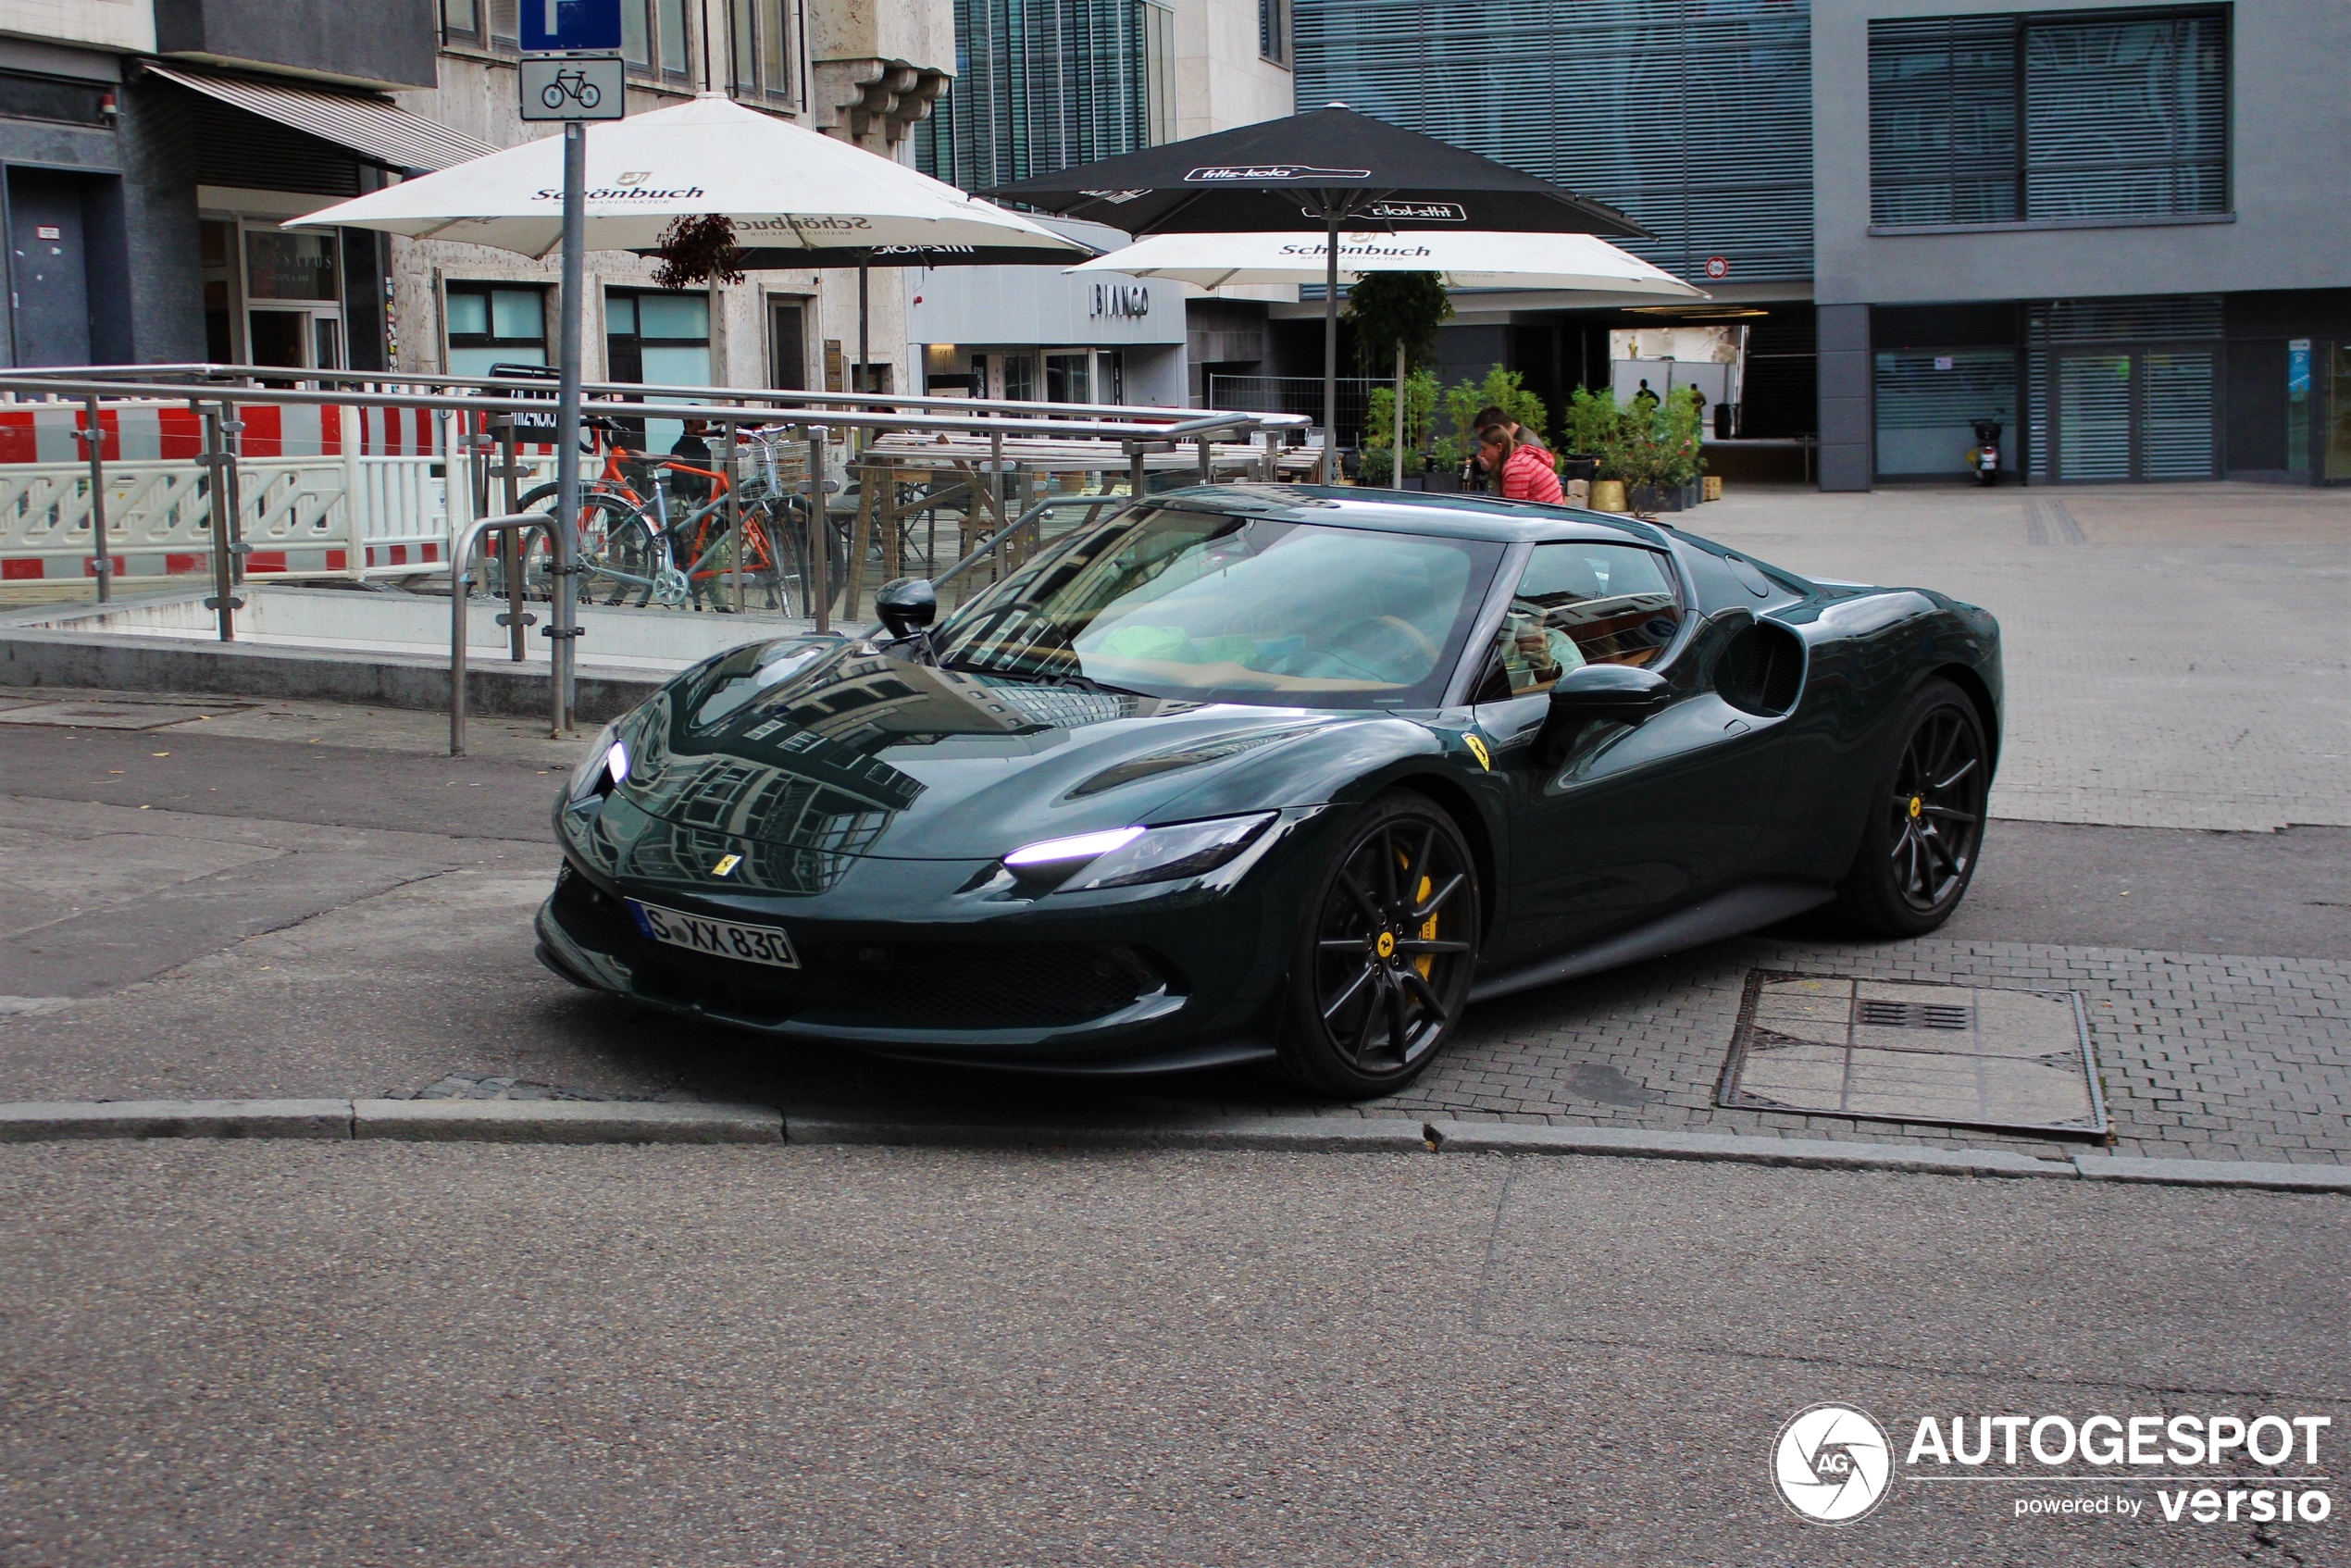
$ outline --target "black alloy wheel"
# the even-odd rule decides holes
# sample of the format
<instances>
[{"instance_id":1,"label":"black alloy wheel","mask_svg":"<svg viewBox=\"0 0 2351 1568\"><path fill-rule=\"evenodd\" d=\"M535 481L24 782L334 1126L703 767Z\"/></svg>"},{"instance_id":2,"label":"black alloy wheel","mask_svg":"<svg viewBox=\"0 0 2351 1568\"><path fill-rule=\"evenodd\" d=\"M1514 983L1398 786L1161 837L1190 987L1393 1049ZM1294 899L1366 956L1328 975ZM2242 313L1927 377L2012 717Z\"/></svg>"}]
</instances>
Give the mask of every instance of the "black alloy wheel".
<instances>
[{"instance_id":1,"label":"black alloy wheel","mask_svg":"<svg viewBox=\"0 0 2351 1568\"><path fill-rule=\"evenodd\" d=\"M1992 760L1980 717L1967 695L1946 680L1923 687L1903 716L1900 744L1871 801L1860 852L1840 891L1842 907L1855 923L1875 935L1919 936L1942 925L1959 906L1975 871L1983 840Z\"/></svg>"},{"instance_id":2,"label":"black alloy wheel","mask_svg":"<svg viewBox=\"0 0 2351 1568\"><path fill-rule=\"evenodd\" d=\"M1479 900L1475 865L1464 839L1450 816L1422 796L1398 791L1365 807L1325 873L1292 967L1290 1017L1281 1043L1282 1061L1291 1075L1313 1089L1353 1099L1389 1092L1411 1081L1435 1058L1466 1006L1478 938Z\"/></svg>"}]
</instances>

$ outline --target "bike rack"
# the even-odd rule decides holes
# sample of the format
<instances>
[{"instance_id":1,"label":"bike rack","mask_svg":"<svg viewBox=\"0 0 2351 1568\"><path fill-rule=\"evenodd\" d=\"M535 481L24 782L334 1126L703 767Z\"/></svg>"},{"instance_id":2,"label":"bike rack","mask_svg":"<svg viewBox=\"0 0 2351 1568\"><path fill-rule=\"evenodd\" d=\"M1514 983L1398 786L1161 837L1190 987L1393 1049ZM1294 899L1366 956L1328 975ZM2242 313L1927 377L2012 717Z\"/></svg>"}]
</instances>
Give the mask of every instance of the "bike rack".
<instances>
[{"instance_id":1,"label":"bike rack","mask_svg":"<svg viewBox=\"0 0 2351 1568\"><path fill-rule=\"evenodd\" d=\"M561 543L551 515L536 513L517 513L475 520L459 530L451 553L452 586L452 623L450 721L450 756L465 755L467 706L466 678L468 666L467 617L475 553L482 537L495 531L505 535L504 542L518 543L521 531L535 528L549 535L551 552L560 554ZM567 715L555 714L556 730L560 734Z\"/></svg>"}]
</instances>

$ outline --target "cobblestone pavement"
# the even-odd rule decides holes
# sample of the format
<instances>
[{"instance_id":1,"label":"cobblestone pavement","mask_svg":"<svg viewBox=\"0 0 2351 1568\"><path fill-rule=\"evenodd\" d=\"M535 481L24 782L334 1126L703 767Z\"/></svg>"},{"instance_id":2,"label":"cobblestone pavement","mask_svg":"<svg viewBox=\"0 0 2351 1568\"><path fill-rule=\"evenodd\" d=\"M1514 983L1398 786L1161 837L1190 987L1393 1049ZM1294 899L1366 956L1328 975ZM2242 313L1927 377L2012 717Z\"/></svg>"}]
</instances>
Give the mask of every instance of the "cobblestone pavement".
<instances>
[{"instance_id":1,"label":"cobblestone pavement","mask_svg":"<svg viewBox=\"0 0 2351 1568\"><path fill-rule=\"evenodd\" d=\"M1804 572L1939 585L1994 608L2009 634L2011 727L1995 812L2009 819L2112 826L2038 828L2037 854L1990 855L1982 895L1939 937L1853 946L1808 923L1479 1008L1447 1057L1408 1093L1362 1111L2052 1150L2050 1140L1960 1128L1719 1108L1713 1103L1747 974L1754 968L2081 991L2120 1150L2139 1154L2279 1161L2351 1161L2351 938L2342 918L2351 844L2338 829L2278 827L2351 822L2344 597L2351 499L2240 485L2059 492L1944 492L1834 497L1755 491L1702 509L1691 527ZM0 933L27 977L0 996L0 1099L292 1094L759 1095L792 1107L881 1115L1164 1114L1213 1109L1328 1113L1243 1073L1135 1087L1035 1083L789 1052L740 1037L635 1015L561 985L531 961L528 917L553 867L541 803L573 753L516 721L478 721L475 757L447 762L437 715L267 702L224 713L208 698L197 716L135 730L0 725ZM209 913L244 883L268 886L281 907L240 926ZM2174 920L2116 923L2133 891L2145 909L2168 853ZM0 709L52 700L56 693L0 692ZM109 940L144 955L126 968L106 956Z\"/></svg>"}]
</instances>

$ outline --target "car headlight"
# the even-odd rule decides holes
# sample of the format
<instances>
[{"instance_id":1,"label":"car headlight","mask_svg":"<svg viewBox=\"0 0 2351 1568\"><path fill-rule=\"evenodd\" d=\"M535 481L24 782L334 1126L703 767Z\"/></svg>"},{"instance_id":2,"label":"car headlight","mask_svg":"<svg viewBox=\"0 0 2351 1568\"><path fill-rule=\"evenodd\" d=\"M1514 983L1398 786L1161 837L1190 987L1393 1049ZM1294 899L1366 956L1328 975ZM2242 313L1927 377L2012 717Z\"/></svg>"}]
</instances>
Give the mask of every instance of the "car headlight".
<instances>
[{"instance_id":1,"label":"car headlight","mask_svg":"<svg viewBox=\"0 0 2351 1568\"><path fill-rule=\"evenodd\" d=\"M1076 891L1113 888L1198 876L1236 858L1278 814L1269 812L1153 828L1129 827L1035 842L1005 855L1003 865L1023 881L1045 889Z\"/></svg>"},{"instance_id":2,"label":"car headlight","mask_svg":"<svg viewBox=\"0 0 2351 1568\"><path fill-rule=\"evenodd\" d=\"M607 724L591 743L570 779L569 797L574 803L584 803L592 796L606 794L627 779L631 763L628 746L616 734L617 723Z\"/></svg>"}]
</instances>

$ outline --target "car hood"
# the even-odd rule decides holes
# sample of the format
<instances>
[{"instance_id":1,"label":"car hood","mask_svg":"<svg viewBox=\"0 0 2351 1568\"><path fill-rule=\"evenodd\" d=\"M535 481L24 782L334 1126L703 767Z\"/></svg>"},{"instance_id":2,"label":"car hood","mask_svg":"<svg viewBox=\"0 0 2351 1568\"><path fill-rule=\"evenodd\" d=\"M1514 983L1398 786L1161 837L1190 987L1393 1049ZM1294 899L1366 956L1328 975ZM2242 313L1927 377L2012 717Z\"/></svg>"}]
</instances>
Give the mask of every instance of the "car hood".
<instances>
[{"instance_id":1,"label":"car hood","mask_svg":"<svg viewBox=\"0 0 2351 1568\"><path fill-rule=\"evenodd\" d=\"M1333 753L1426 748L1426 731L1386 714L1188 702L1012 682L905 662L857 643L745 648L678 678L622 724L632 761L622 792L632 805L672 824L838 854L922 860L994 859L1025 843L1108 828L1247 810L1324 803L1334 778ZM1302 746L1313 760L1283 765Z\"/></svg>"}]
</instances>

